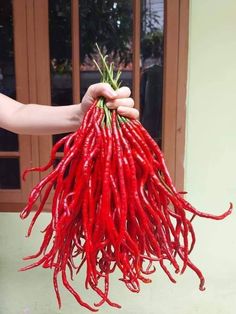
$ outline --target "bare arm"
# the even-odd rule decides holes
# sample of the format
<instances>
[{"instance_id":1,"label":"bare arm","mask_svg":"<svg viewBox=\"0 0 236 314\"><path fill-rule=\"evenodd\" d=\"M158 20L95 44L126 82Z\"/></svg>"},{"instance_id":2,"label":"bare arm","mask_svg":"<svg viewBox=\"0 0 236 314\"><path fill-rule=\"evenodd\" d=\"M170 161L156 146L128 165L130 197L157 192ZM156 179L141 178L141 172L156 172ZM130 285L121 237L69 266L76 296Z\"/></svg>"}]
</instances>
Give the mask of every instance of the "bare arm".
<instances>
[{"instance_id":1,"label":"bare arm","mask_svg":"<svg viewBox=\"0 0 236 314\"><path fill-rule=\"evenodd\" d=\"M51 134L55 134L75 131L80 125L85 114L96 98L103 95L108 101L108 105L112 108L118 108L121 114L133 118L138 118L138 111L133 108L133 100L129 97L130 93L129 89L125 87L120 89L115 92L112 89L108 84L103 83L99 83L90 86L80 104L58 107L60 106L48 106L32 104L25 105L10 98L0 93L0 127L4 128L15 133L22 134L38 135Z\"/></svg>"},{"instance_id":2,"label":"bare arm","mask_svg":"<svg viewBox=\"0 0 236 314\"><path fill-rule=\"evenodd\" d=\"M77 127L80 122L79 116L80 106L74 105L59 107L45 106L41 105L31 104L25 105L14 100L4 95L0 94L0 125L1 127L18 134L36 134L40 135L47 134L53 134L73 131L75 126L75 119L77 122Z\"/></svg>"}]
</instances>

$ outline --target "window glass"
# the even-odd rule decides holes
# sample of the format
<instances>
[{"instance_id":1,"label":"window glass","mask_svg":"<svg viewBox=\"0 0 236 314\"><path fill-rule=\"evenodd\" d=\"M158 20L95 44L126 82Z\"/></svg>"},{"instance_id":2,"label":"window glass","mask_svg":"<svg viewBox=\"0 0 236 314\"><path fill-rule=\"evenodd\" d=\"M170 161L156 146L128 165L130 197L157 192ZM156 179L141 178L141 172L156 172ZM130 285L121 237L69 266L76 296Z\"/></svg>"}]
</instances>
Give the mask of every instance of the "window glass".
<instances>
[{"instance_id":1,"label":"window glass","mask_svg":"<svg viewBox=\"0 0 236 314\"><path fill-rule=\"evenodd\" d=\"M2 0L0 3L0 47L1 45L0 54L0 92L12 98L16 97L15 77L14 60L14 54L13 31L13 22L12 5L12 1ZM18 137L17 135L7 131L0 128L0 151L18 151Z\"/></svg>"},{"instance_id":2,"label":"window glass","mask_svg":"<svg viewBox=\"0 0 236 314\"><path fill-rule=\"evenodd\" d=\"M95 43L97 43L103 54L108 54L108 61L114 61L116 69L122 70L121 80L123 85L129 86L132 91L133 67L132 61L133 55L133 37L135 30L133 27L134 2L132 0L110 1L105 1L79 0L79 14L80 72L80 97L81 99L89 86L100 81L100 74L93 60L99 61ZM140 118L141 122L155 140L161 145L162 137L162 105L163 83L163 39L164 17L164 0L151 0L147 1L143 0L141 3L141 30L140 45L141 49L140 62ZM72 78L71 74L72 70L71 61L71 1L49 1L50 19L50 48L52 91L52 103L56 105L67 105L72 103ZM53 142L62 137L63 135L53 136Z\"/></svg>"},{"instance_id":3,"label":"window glass","mask_svg":"<svg viewBox=\"0 0 236 314\"><path fill-rule=\"evenodd\" d=\"M20 182L19 159L17 158L0 158L0 189L20 189Z\"/></svg>"},{"instance_id":4,"label":"window glass","mask_svg":"<svg viewBox=\"0 0 236 314\"><path fill-rule=\"evenodd\" d=\"M0 151L5 152L14 151L18 151L18 136L15 134L11 132L4 130L5 129L0 129Z\"/></svg>"},{"instance_id":5,"label":"window glass","mask_svg":"<svg viewBox=\"0 0 236 314\"><path fill-rule=\"evenodd\" d=\"M51 78L51 97L52 105L68 105L72 104L72 68L71 61L72 57L71 30L71 0L60 0L56 1L50 0L49 3L49 27L50 49L50 56ZM61 135L53 135L53 142L54 143L65 135L59 134Z\"/></svg>"},{"instance_id":6,"label":"window glass","mask_svg":"<svg viewBox=\"0 0 236 314\"><path fill-rule=\"evenodd\" d=\"M140 98L140 119L142 124L148 131L151 136L161 145L162 135L162 107L163 85L163 38L164 16L164 0L152 0L146 1L142 0L141 39L141 84L140 89L141 93Z\"/></svg>"},{"instance_id":7,"label":"window glass","mask_svg":"<svg viewBox=\"0 0 236 314\"><path fill-rule=\"evenodd\" d=\"M100 75L92 59L98 60L98 56L95 45L97 43L102 52L109 56L108 61L111 60L115 63L115 67L122 70L122 74L121 78L122 84L127 86L132 87L132 47L133 25L133 12L132 10L133 0L107 1L79 0L80 28L80 60L81 66L80 71L81 99L89 86L100 81Z\"/></svg>"},{"instance_id":8,"label":"window glass","mask_svg":"<svg viewBox=\"0 0 236 314\"><path fill-rule=\"evenodd\" d=\"M16 98L15 70L14 65L14 53L13 30L13 22L12 1L2 0L0 3L0 47L1 45L0 54L0 92L12 98ZM18 151L19 147L18 142L18 137L17 135L0 128L0 150L2 153L0 159L0 189L20 189L20 181L19 158L13 158L6 156L9 154L6 152L11 152Z\"/></svg>"}]
</instances>

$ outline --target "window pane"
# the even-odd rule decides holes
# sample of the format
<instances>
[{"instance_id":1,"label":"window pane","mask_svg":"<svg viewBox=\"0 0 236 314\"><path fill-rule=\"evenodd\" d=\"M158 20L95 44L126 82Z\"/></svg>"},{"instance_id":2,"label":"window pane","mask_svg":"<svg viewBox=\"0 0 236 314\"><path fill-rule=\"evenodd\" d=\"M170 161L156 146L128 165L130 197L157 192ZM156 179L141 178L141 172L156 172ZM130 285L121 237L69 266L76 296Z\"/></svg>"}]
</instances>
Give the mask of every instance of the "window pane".
<instances>
[{"instance_id":1,"label":"window pane","mask_svg":"<svg viewBox=\"0 0 236 314\"><path fill-rule=\"evenodd\" d=\"M120 68L123 73L121 77L122 85L126 85L132 88L132 34L133 36L132 6L133 0L109 1L104 1L80 0L79 3L80 25L80 59L81 67L80 71L81 97L82 98L89 85L100 81L100 75L92 59L98 59L95 44L96 42L104 54L108 54L111 60L114 61L116 68Z\"/></svg>"},{"instance_id":2,"label":"window pane","mask_svg":"<svg viewBox=\"0 0 236 314\"><path fill-rule=\"evenodd\" d=\"M72 103L72 91L71 68L71 0L60 0L56 1L50 0L49 3L49 21L50 51L51 73L51 83L52 105L67 105Z\"/></svg>"},{"instance_id":3,"label":"window pane","mask_svg":"<svg viewBox=\"0 0 236 314\"><path fill-rule=\"evenodd\" d=\"M142 0L141 41L141 60L142 68L141 77L140 114L141 122L148 131L151 136L161 145L162 133L162 111L163 77L163 32L164 22L163 24L164 16L164 0L154 0L146 1Z\"/></svg>"},{"instance_id":4,"label":"window pane","mask_svg":"<svg viewBox=\"0 0 236 314\"><path fill-rule=\"evenodd\" d=\"M15 81L14 56L13 31L12 1L2 0L0 3L0 47L1 45L0 54L0 92L11 97L11 98L15 98L16 94ZM0 151L18 151L18 136L12 133L2 129L0 129Z\"/></svg>"},{"instance_id":5,"label":"window pane","mask_svg":"<svg viewBox=\"0 0 236 314\"><path fill-rule=\"evenodd\" d=\"M56 1L50 0L49 3L49 25L50 47L51 76L51 97L52 105L67 105L72 104L72 77L71 58L72 52L71 47L71 0L60 0ZM54 135L53 138L53 143L58 142L56 141L65 135Z\"/></svg>"},{"instance_id":6,"label":"window pane","mask_svg":"<svg viewBox=\"0 0 236 314\"><path fill-rule=\"evenodd\" d=\"M17 135L13 133L5 130L4 129L0 129L0 151L18 151L18 136L15 136Z\"/></svg>"},{"instance_id":7,"label":"window pane","mask_svg":"<svg viewBox=\"0 0 236 314\"><path fill-rule=\"evenodd\" d=\"M0 158L0 189L20 189L20 174L19 159L17 158Z\"/></svg>"}]
</instances>

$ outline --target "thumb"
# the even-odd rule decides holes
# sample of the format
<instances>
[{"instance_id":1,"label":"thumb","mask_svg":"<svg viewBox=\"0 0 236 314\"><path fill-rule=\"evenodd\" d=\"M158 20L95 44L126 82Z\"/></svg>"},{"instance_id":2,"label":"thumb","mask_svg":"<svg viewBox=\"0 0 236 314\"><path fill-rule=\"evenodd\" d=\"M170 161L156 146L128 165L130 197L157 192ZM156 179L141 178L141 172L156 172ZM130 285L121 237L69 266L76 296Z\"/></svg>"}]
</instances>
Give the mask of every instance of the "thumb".
<instances>
[{"instance_id":1,"label":"thumb","mask_svg":"<svg viewBox=\"0 0 236 314\"><path fill-rule=\"evenodd\" d=\"M102 96L109 99L113 99L117 97L117 94L113 89L110 84L106 83L96 83L98 84L94 84L89 87L86 93L88 97L94 98L92 99L94 100L98 98L98 97Z\"/></svg>"},{"instance_id":2,"label":"thumb","mask_svg":"<svg viewBox=\"0 0 236 314\"><path fill-rule=\"evenodd\" d=\"M109 100L112 100L116 98L117 96L117 94L113 89L108 83L99 83L91 85L90 85L81 102L81 109L83 110L84 114L94 102L97 99L102 96Z\"/></svg>"}]
</instances>

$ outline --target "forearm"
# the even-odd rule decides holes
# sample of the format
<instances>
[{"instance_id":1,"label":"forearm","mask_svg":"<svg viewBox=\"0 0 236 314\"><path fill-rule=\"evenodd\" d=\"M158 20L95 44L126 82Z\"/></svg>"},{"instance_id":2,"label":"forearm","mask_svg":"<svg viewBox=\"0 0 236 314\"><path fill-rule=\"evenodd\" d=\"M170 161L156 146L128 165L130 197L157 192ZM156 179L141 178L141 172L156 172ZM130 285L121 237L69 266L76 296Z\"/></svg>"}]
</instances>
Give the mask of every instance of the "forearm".
<instances>
[{"instance_id":1,"label":"forearm","mask_svg":"<svg viewBox=\"0 0 236 314\"><path fill-rule=\"evenodd\" d=\"M108 83L97 83L89 87L82 100L81 104L77 105L61 106L51 106L31 104L25 105L10 98L0 93L0 127L4 128L15 133L31 135L39 135L54 134L72 132L78 129L82 122L84 116L91 105L101 96L106 99L108 108L112 109L116 109L119 114L128 118L134 119L138 119L138 111L133 108L134 104L133 99L129 97L131 92L128 87L122 87L115 91L112 88Z\"/></svg>"},{"instance_id":2,"label":"forearm","mask_svg":"<svg viewBox=\"0 0 236 314\"><path fill-rule=\"evenodd\" d=\"M80 105L74 105L59 107L48 106L31 104L27 105L22 104L0 93L0 126L10 131L20 134L35 134L39 135L52 134L71 132L77 129L81 123L83 115L81 111Z\"/></svg>"},{"instance_id":3,"label":"forearm","mask_svg":"<svg viewBox=\"0 0 236 314\"><path fill-rule=\"evenodd\" d=\"M20 134L42 135L51 134L57 134L61 133L72 132L76 130L80 125L82 120L82 116L80 110L80 105L72 105L59 107L47 106L32 104L22 105L15 113L11 118L9 122L9 129L13 132Z\"/></svg>"}]
</instances>

